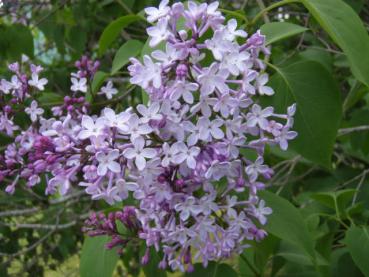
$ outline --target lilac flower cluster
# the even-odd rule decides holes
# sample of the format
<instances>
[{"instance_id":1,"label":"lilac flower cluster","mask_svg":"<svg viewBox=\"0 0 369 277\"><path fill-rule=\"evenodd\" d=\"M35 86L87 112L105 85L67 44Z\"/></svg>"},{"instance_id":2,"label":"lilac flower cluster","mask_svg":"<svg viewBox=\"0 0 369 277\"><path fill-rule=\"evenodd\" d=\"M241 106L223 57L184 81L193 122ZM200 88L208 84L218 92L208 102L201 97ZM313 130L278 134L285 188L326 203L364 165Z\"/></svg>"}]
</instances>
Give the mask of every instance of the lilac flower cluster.
<instances>
[{"instance_id":1,"label":"lilac flower cluster","mask_svg":"<svg viewBox=\"0 0 369 277\"><path fill-rule=\"evenodd\" d=\"M12 193L20 177L26 179L28 187L40 183L40 176L44 176L47 184L46 193L68 193L73 182L82 186L93 200L104 199L109 205L129 199L137 204L122 213L105 216L92 216L86 223L86 231L92 235L112 235L111 247L129 243L131 238L120 235L114 222L119 221L137 234L138 238L146 242L147 250L143 260L148 261L150 247L164 253L159 268L186 271L193 270L193 261L201 261L205 266L211 261L229 257L249 246L248 241L263 239L267 233L261 228L267 221L266 216L272 212L258 196L258 191L265 188L263 180L271 178L274 171L263 162L265 145L279 145L283 151L297 134L291 130L295 106L288 108L287 114L277 114L272 107L262 107L257 101L259 95L274 95L273 89L267 86L268 79L262 57L270 54L265 45L265 38L259 31L251 36L237 28L237 21L232 19L227 22L218 9L218 2L198 4L190 1L186 7L180 2L168 7L168 0L163 0L158 8L146 8L147 20L154 25L147 29L153 53L143 56L143 63L133 57L129 68L131 83L142 87L149 95L149 102L119 113L108 107L102 110L100 116L88 115L88 107L77 93L86 93L88 81L97 70L98 64L85 59L77 63L79 71L71 76L73 97L66 97L64 105L52 108L55 117L48 119L41 118L41 111L31 105L29 113L34 124L16 138L16 142L8 146L0 162L0 176L11 176L15 179L6 189ZM109 82L100 92L110 98L117 92ZM43 82L36 76L32 85L41 90ZM247 149L247 155L240 154Z\"/></svg>"}]
</instances>

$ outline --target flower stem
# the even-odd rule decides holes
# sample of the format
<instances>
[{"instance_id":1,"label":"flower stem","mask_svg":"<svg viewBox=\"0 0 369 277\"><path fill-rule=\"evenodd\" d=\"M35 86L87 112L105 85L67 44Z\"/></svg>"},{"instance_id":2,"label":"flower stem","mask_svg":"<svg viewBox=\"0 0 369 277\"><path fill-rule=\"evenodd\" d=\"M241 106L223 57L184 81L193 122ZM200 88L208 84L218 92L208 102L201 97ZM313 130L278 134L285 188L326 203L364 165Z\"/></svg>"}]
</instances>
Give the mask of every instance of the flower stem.
<instances>
[{"instance_id":1,"label":"flower stem","mask_svg":"<svg viewBox=\"0 0 369 277\"><path fill-rule=\"evenodd\" d=\"M250 23L251 26L255 24L263 15L271 10L287 4L293 3L300 2L299 0L283 0L279 2L278 2L267 7L259 12L253 19Z\"/></svg>"}]
</instances>

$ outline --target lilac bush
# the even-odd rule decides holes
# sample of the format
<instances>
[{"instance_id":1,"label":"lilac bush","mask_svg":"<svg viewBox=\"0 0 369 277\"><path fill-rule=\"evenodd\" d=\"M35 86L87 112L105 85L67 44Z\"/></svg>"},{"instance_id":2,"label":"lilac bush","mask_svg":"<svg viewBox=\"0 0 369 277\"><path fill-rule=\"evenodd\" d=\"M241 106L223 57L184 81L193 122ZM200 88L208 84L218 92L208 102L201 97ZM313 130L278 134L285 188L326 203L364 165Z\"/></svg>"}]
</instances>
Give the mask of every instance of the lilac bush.
<instances>
[{"instance_id":1,"label":"lilac bush","mask_svg":"<svg viewBox=\"0 0 369 277\"><path fill-rule=\"evenodd\" d=\"M34 65L25 73L26 64L13 64L8 67L14 74L10 81L2 79L0 89L7 104L1 106L0 130L10 136L14 136L14 143L8 145L0 159L0 179L14 180L4 189L11 194L23 182L28 188L46 182L45 194L67 194L72 185L83 187L93 200L102 199L112 205L131 199L136 204L107 216L94 214L86 223L85 231L91 235L108 235L112 237L109 248L118 246L119 251L134 239L145 240L147 250L141 262L148 263L150 248L164 253L158 267L192 272L194 261L201 261L205 267L208 262L230 257L233 253L241 253L252 240L260 241L268 234L262 229L272 211L258 195L258 191L265 189L265 181L273 176L273 170L265 163L263 157L266 145L278 145L283 150L287 150L288 142L298 134L291 130L296 106L289 107L285 114L277 114L272 106L262 107L258 99L275 94L269 85L264 58L271 54L260 31L250 35L239 29L235 18L226 22L218 7L218 2L198 4L190 1L185 5L178 3L168 6L169 1L163 0L158 8L146 8L147 20L153 25L147 29L152 54L143 56L142 61L133 57L128 68L132 84L142 87L150 101L119 113L108 107L104 108L99 115L92 115L84 95L100 64L85 57L76 63L78 71L71 76L71 96L65 97L63 105L52 108L53 117L44 117L44 111L33 97L47 85L47 80L41 77L42 68ZM17 107L24 107L32 124L25 131L12 120ZM99 92L110 100L118 92L109 81ZM117 220L127 227L136 237L123 237L116 225Z\"/></svg>"}]
</instances>

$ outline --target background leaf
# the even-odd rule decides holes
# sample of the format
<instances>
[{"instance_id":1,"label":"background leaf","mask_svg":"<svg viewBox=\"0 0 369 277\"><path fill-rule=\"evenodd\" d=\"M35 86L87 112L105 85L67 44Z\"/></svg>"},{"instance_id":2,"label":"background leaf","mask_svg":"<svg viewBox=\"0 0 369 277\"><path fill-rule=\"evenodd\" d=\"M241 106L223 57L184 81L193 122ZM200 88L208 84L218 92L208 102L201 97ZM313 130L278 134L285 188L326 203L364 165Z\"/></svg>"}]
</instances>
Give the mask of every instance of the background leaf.
<instances>
[{"instance_id":1,"label":"background leaf","mask_svg":"<svg viewBox=\"0 0 369 277\"><path fill-rule=\"evenodd\" d=\"M290 203L286 200L275 194L267 191L261 191L261 196L265 201L267 206L271 207L273 209L273 213L268 217L268 223L264 227L266 231L272 234L297 246L301 249L314 261L315 259L314 242L300 213L297 208Z\"/></svg>"},{"instance_id":2,"label":"background leaf","mask_svg":"<svg viewBox=\"0 0 369 277\"><path fill-rule=\"evenodd\" d=\"M99 53L100 55L104 54L107 49L113 42L118 36L122 29L129 25L129 24L143 19L139 16L135 15L127 15L119 18L110 23L104 30L99 40Z\"/></svg>"},{"instance_id":3,"label":"background leaf","mask_svg":"<svg viewBox=\"0 0 369 277\"><path fill-rule=\"evenodd\" d=\"M356 12L346 3L340 0L301 0L301 1L320 24L331 37L340 47L346 55L350 63L353 74L362 82L368 86L369 86L369 55L363 54L369 52L369 38L368 33Z\"/></svg>"},{"instance_id":4,"label":"background leaf","mask_svg":"<svg viewBox=\"0 0 369 277\"><path fill-rule=\"evenodd\" d=\"M293 129L298 132L298 136L291 144L291 148L306 158L312 161L329 168L334 144L341 119L342 114L340 94L336 82L323 66L318 63L311 61L303 61L284 67L276 68L277 72L273 77L270 84L276 92L272 99L274 106L281 112L285 112L289 104L297 103L297 111L295 117L295 123Z\"/></svg>"},{"instance_id":5,"label":"background leaf","mask_svg":"<svg viewBox=\"0 0 369 277\"><path fill-rule=\"evenodd\" d=\"M143 43L139 41L135 40L130 40L121 46L117 52L114 58L112 67L111 74L115 74L116 73L124 66L128 63L130 58L135 57L141 52L143 45Z\"/></svg>"},{"instance_id":6,"label":"background leaf","mask_svg":"<svg viewBox=\"0 0 369 277\"><path fill-rule=\"evenodd\" d=\"M344 240L355 263L361 270L365 275L365 276L369 276L369 267L368 258L367 254L369 253L369 233L367 227L361 227L353 226L347 231L346 236Z\"/></svg>"},{"instance_id":7,"label":"background leaf","mask_svg":"<svg viewBox=\"0 0 369 277\"><path fill-rule=\"evenodd\" d=\"M266 36L266 44L268 45L287 38L301 33L307 30L309 30L308 29L302 26L296 24L285 22L270 22L272 23L267 23L261 26L260 29L262 34Z\"/></svg>"},{"instance_id":8,"label":"background leaf","mask_svg":"<svg viewBox=\"0 0 369 277\"><path fill-rule=\"evenodd\" d=\"M119 258L118 254L116 253L114 249L110 250L106 249L105 245L109 240L109 238L105 236L99 237L86 237L83 245L81 254L80 271L80 277L110 277L115 269L117 262Z\"/></svg>"}]
</instances>

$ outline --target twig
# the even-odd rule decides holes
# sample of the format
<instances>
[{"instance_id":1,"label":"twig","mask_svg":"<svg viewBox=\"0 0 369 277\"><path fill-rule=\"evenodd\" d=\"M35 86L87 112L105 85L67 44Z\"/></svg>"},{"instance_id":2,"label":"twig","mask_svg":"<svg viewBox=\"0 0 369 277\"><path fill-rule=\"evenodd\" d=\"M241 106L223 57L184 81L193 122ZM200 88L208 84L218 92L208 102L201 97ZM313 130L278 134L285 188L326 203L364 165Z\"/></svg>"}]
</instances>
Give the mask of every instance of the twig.
<instances>
[{"instance_id":1,"label":"twig","mask_svg":"<svg viewBox=\"0 0 369 277\"><path fill-rule=\"evenodd\" d=\"M338 132L338 136L340 136L348 134L354 132L366 131L369 130L369 125L361 125L363 126L358 126L354 127L339 129Z\"/></svg>"},{"instance_id":2,"label":"twig","mask_svg":"<svg viewBox=\"0 0 369 277\"><path fill-rule=\"evenodd\" d=\"M14 210L10 211L0 212L0 217L18 216L21 216L31 214L36 212L40 210L40 208L36 207L34 208L19 210Z\"/></svg>"}]
</instances>

